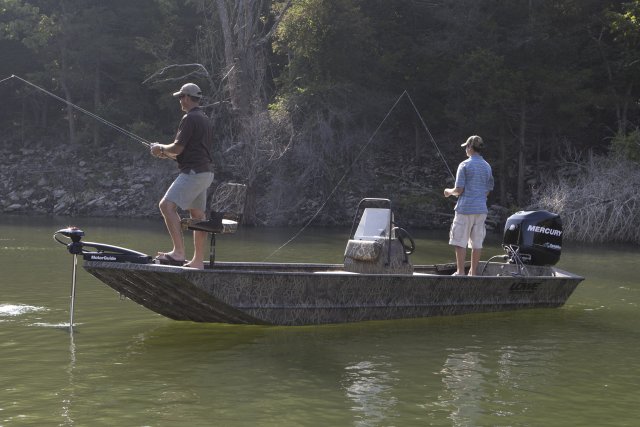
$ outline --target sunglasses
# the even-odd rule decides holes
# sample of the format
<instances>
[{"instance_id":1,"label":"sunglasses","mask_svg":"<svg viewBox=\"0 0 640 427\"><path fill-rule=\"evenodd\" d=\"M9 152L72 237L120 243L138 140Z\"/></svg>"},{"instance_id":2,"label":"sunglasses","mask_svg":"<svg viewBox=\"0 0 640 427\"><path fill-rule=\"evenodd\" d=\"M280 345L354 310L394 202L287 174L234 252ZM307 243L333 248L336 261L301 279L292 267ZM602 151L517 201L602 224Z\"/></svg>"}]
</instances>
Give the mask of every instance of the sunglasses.
<instances>
[{"instance_id":1,"label":"sunglasses","mask_svg":"<svg viewBox=\"0 0 640 427\"><path fill-rule=\"evenodd\" d=\"M178 97L180 99L184 98L184 97L188 95L185 94L179 94Z\"/></svg>"}]
</instances>

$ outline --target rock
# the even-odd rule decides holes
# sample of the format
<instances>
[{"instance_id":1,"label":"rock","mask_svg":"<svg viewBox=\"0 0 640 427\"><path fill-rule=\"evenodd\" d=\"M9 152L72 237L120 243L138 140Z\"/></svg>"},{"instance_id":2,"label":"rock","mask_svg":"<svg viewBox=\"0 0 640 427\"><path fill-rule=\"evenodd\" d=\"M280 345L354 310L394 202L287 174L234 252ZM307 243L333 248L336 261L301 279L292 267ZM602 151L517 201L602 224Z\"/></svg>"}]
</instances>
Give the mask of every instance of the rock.
<instances>
[{"instance_id":1,"label":"rock","mask_svg":"<svg viewBox=\"0 0 640 427\"><path fill-rule=\"evenodd\" d=\"M91 206L102 201L105 197L106 196L102 196L100 197L99 197L90 201L85 205L87 206Z\"/></svg>"},{"instance_id":2,"label":"rock","mask_svg":"<svg viewBox=\"0 0 640 427\"><path fill-rule=\"evenodd\" d=\"M57 214L61 214L66 207L66 203L62 202L55 204L53 211Z\"/></svg>"}]
</instances>

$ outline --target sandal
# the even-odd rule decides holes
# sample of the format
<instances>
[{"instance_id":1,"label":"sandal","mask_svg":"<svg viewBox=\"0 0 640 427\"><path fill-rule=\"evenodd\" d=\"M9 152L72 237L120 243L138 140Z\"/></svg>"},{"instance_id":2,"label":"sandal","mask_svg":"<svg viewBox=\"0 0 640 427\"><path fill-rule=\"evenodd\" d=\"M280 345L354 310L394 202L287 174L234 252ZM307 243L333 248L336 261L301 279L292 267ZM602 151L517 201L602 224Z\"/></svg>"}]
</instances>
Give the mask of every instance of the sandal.
<instances>
[{"instance_id":1,"label":"sandal","mask_svg":"<svg viewBox=\"0 0 640 427\"><path fill-rule=\"evenodd\" d=\"M154 258L155 261L160 264L165 265L178 266L182 266L185 264L185 260L179 260L174 258L170 255L165 253L162 253Z\"/></svg>"}]
</instances>

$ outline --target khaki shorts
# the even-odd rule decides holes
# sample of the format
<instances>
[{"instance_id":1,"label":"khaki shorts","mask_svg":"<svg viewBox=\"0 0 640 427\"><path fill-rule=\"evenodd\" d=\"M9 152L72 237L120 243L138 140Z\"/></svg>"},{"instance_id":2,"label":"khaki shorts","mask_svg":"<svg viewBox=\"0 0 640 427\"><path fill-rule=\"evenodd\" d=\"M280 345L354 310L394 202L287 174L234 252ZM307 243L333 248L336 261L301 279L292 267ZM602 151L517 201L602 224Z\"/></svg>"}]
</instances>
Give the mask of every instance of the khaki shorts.
<instances>
[{"instance_id":1,"label":"khaki shorts","mask_svg":"<svg viewBox=\"0 0 640 427\"><path fill-rule=\"evenodd\" d=\"M488 214L472 214L468 215L456 213L450 230L450 237L449 244L455 246L464 247L468 247L472 249L481 249L486 233L485 221Z\"/></svg>"},{"instance_id":2,"label":"khaki shorts","mask_svg":"<svg viewBox=\"0 0 640 427\"><path fill-rule=\"evenodd\" d=\"M206 201L207 191L213 180L214 176L213 172L193 173L180 173L171 185L165 194L163 198L174 203L183 210L198 209L202 211L206 211Z\"/></svg>"}]
</instances>

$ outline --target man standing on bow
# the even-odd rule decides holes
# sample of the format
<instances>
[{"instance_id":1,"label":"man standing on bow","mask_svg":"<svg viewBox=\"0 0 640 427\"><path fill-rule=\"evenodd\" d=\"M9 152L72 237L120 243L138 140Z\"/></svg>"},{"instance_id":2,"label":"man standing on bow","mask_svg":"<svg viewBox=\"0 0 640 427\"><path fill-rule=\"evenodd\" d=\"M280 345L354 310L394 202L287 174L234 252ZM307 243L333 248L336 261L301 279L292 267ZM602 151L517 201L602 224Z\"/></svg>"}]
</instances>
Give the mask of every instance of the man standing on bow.
<instances>
[{"instance_id":1,"label":"man standing on bow","mask_svg":"<svg viewBox=\"0 0 640 427\"><path fill-rule=\"evenodd\" d=\"M472 249L471 256L471 266L468 275L476 275L480 258L483 241L486 234L485 221L488 213L487 200L489 192L493 190L494 180L491 167L480 154L484 148L484 142L480 136L470 136L461 146L465 148L468 159L460 163L456 173L455 188L445 188L444 197L457 196L458 200L455 207L455 216L451 227L449 244L455 247L457 271L453 275L465 275L466 246Z\"/></svg>"},{"instance_id":2,"label":"man standing on bow","mask_svg":"<svg viewBox=\"0 0 640 427\"><path fill-rule=\"evenodd\" d=\"M181 219L178 213L178 207L189 212L192 218L206 220L206 199L207 191L214 178L211 153L212 139L212 129L208 118L199 105L202 93L197 84L187 83L172 95L178 98L182 110L186 113L180 121L174 142L168 144L152 143L151 154L160 158L168 158L176 161L180 173L171 185L160 202L159 206L174 247L170 253L159 252L156 258L161 264L182 265L200 269L204 268L204 249L207 233L202 231L194 231L194 251L192 259L185 264L186 253L181 228Z\"/></svg>"}]
</instances>

